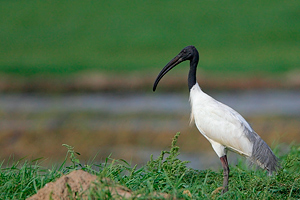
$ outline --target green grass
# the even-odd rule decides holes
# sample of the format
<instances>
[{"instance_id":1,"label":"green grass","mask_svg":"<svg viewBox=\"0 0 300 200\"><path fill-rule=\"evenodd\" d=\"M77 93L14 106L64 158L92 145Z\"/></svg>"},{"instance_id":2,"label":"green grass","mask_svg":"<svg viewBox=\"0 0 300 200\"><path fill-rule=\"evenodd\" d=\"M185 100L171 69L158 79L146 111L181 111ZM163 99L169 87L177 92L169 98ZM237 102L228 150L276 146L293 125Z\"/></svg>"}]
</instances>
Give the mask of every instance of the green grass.
<instances>
[{"instance_id":1,"label":"green grass","mask_svg":"<svg viewBox=\"0 0 300 200\"><path fill-rule=\"evenodd\" d=\"M178 0L172 1L85 1L75 0L71 2L59 1L44 1L32 0L28 1L2 1L0 9L0 73L25 76L45 74L50 75L65 75L85 71L96 71L108 73L119 73L136 71L141 72L158 71L186 45L195 45L201 53L201 68L209 73L255 73L278 74L299 68L300 62L300 42L299 38L300 30L300 2L291 0L283 2L278 0L254 1L240 1L236 0L222 1L195 1L183 2Z\"/></svg>"},{"instance_id":2,"label":"green grass","mask_svg":"<svg viewBox=\"0 0 300 200\"><path fill-rule=\"evenodd\" d=\"M53 167L49 169L40 166L40 160L31 161L21 160L8 163L6 167L2 165L0 171L0 199L23 199L34 194L48 182L53 181L57 178L74 170L81 169L92 174L96 174L100 178L107 177L113 180L120 185L126 186L137 194L142 195L135 199L146 199L153 198L154 192L162 192L170 194L173 197L185 199L291 199L300 199L300 147L295 145L291 146L287 154L280 156L282 166L277 175L271 176L267 176L265 171L259 170L249 170L241 159L236 166L230 166L231 169L229 187L229 191L223 195L218 192L214 192L216 188L222 186L222 180L223 176L222 171L213 171L209 169L200 171L186 167L187 161L182 161L177 158L179 154L179 148L176 144L179 134L178 132L173 139L170 151L162 151L160 156L155 159L151 156L147 164L139 168L132 166L126 161L107 158L105 162L100 164L93 161L85 165L81 164L74 149L66 144L68 151L65 161L58 167ZM110 195L109 191L104 191L103 188L98 188L89 191L89 197L95 199L109 199ZM66 165L69 163L68 158L71 160L70 165ZM192 196L187 195L189 192Z\"/></svg>"}]
</instances>

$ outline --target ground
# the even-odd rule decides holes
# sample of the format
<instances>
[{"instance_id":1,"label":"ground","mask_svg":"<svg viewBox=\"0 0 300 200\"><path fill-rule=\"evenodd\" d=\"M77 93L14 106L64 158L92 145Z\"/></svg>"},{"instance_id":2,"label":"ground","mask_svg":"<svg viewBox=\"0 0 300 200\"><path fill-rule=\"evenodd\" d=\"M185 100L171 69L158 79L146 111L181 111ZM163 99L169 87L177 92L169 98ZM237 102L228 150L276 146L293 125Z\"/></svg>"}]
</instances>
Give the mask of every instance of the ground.
<instances>
[{"instance_id":1,"label":"ground","mask_svg":"<svg viewBox=\"0 0 300 200\"><path fill-rule=\"evenodd\" d=\"M93 175L81 170L76 170L67 175L62 176L54 182L46 184L44 188L40 189L38 192L27 200L39 200L43 199L48 200L51 196L51 199L55 200L66 199L70 199L78 197L85 199L87 198L87 193L86 195L87 190L101 183L97 180L97 176ZM117 195L128 198L132 196L131 192L128 188L121 186L114 187L106 187L111 193L113 195ZM104 179L100 182L112 183L112 181L108 179Z\"/></svg>"},{"instance_id":2,"label":"ground","mask_svg":"<svg viewBox=\"0 0 300 200\"><path fill-rule=\"evenodd\" d=\"M135 197L140 196L135 194L129 189L127 187L118 185L108 178L103 178L100 181L96 175L92 175L82 170L76 170L67 175L64 175L55 181L47 184L34 195L26 200L46 200L50 199L54 200L69 199L77 198L84 199L88 199L89 192L97 190L103 193L104 197L112 197L115 199L119 199ZM164 198L168 198L170 196L164 193L154 195L160 196Z\"/></svg>"}]
</instances>

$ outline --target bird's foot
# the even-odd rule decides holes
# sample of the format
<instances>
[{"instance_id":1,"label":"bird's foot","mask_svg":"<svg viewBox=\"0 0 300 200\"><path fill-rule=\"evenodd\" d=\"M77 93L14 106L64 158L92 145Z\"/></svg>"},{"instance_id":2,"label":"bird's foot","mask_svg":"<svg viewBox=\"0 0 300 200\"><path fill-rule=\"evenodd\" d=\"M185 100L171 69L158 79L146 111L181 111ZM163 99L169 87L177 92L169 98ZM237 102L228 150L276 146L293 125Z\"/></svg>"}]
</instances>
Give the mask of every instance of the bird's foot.
<instances>
[{"instance_id":1,"label":"bird's foot","mask_svg":"<svg viewBox=\"0 0 300 200\"><path fill-rule=\"evenodd\" d=\"M223 191L222 189L222 194L226 193L228 190L228 186L223 187L225 186L222 187Z\"/></svg>"}]
</instances>

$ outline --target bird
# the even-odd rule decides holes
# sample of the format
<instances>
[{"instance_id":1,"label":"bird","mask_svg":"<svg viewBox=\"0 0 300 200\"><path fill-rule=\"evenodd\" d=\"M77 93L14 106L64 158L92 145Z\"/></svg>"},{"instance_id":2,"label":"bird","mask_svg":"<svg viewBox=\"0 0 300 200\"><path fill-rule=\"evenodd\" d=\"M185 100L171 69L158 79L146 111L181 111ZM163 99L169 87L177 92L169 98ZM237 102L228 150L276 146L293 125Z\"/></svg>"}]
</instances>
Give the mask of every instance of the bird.
<instances>
[{"instance_id":1,"label":"bird","mask_svg":"<svg viewBox=\"0 0 300 200\"><path fill-rule=\"evenodd\" d=\"M184 61L190 60L190 67L188 75L188 86L190 94L191 117L190 118L191 122L194 122L200 133L210 142L213 149L221 161L223 169L223 181L222 192L223 194L228 191L229 175L230 171L227 158L227 151L229 150L239 154L245 157L250 161L250 165L255 164L265 170L271 175L279 169L280 167L279 159L275 156L271 149L263 139L257 134L246 120L236 111L230 107L216 100L204 92L203 92L198 83L196 77L197 66L199 61L199 53L195 46L187 46L181 50L179 54L176 56L161 70L156 79L153 86L153 91L155 91L160 80L174 67Z\"/></svg>"}]
</instances>

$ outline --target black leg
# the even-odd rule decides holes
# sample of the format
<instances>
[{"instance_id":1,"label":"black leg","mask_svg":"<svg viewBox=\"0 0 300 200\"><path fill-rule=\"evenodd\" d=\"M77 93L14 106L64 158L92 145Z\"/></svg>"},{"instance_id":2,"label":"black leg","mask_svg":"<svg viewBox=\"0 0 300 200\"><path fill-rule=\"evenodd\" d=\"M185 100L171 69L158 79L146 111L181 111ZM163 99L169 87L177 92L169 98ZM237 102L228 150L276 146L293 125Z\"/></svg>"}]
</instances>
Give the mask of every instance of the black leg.
<instances>
[{"instance_id":1,"label":"black leg","mask_svg":"<svg viewBox=\"0 0 300 200\"><path fill-rule=\"evenodd\" d=\"M220 158L223 168L223 176L224 174L223 183L223 188L224 188L222 192L222 194L228 191L228 182L229 174L230 170L228 165L227 156L225 155Z\"/></svg>"}]
</instances>

